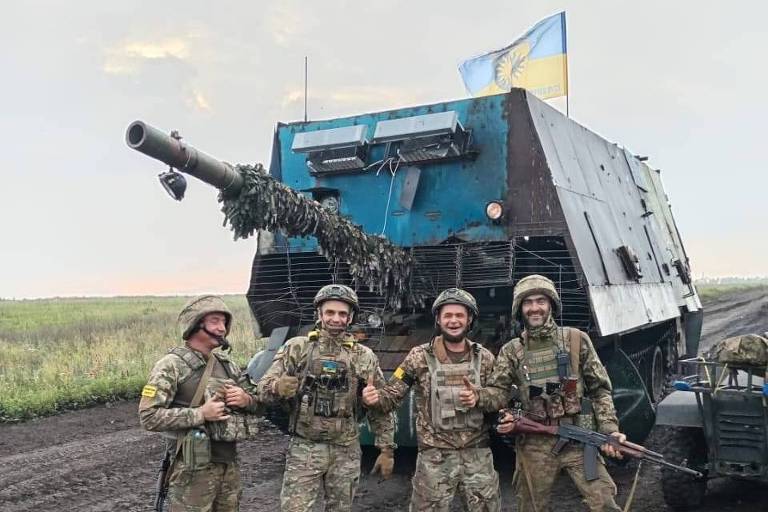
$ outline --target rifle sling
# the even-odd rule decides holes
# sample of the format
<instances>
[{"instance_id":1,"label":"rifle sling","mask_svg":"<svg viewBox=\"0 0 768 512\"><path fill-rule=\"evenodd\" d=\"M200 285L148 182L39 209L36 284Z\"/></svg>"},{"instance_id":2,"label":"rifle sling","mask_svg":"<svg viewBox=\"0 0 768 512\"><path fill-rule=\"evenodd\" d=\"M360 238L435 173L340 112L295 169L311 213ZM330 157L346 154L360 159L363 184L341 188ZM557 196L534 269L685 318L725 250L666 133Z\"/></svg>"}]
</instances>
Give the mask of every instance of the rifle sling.
<instances>
[{"instance_id":1,"label":"rifle sling","mask_svg":"<svg viewBox=\"0 0 768 512\"><path fill-rule=\"evenodd\" d=\"M577 329L570 327L568 330L570 359L572 376L578 378L580 375L580 361L581 339L580 333Z\"/></svg>"},{"instance_id":2,"label":"rifle sling","mask_svg":"<svg viewBox=\"0 0 768 512\"><path fill-rule=\"evenodd\" d=\"M208 359L204 372L199 382L194 395L190 404L190 407L199 407L201 404L207 384L213 370L215 357L213 353L210 353ZM167 472L166 473L163 486L167 488L170 477L173 470L182 446L181 438L177 438L175 453Z\"/></svg>"}]
</instances>

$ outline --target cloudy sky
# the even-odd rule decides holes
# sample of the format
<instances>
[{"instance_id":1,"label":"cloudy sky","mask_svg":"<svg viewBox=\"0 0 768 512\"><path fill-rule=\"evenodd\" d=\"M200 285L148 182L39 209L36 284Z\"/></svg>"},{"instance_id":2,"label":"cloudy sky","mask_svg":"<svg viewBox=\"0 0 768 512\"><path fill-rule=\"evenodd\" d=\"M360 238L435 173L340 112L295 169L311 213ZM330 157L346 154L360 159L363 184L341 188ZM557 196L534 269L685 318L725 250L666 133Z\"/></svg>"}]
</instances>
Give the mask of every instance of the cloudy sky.
<instances>
[{"instance_id":1,"label":"cloudy sky","mask_svg":"<svg viewBox=\"0 0 768 512\"><path fill-rule=\"evenodd\" d=\"M309 56L309 117L317 119L466 97L456 66L467 57L507 45L540 19L565 9L567 13L572 118L650 160L662 173L696 275L768 275L766 132L768 72L762 58L768 43L765 2L647 1L350 1L157 1L17 2L0 17L0 184L0 297L190 293L205 290L241 293L247 288L254 241L233 242L218 209L215 190L192 182L182 203L171 201L154 179L163 166L125 147L124 130L131 121L140 118L165 130L178 129L191 144L230 162L269 162L274 124L303 118L303 56Z\"/></svg>"}]
</instances>

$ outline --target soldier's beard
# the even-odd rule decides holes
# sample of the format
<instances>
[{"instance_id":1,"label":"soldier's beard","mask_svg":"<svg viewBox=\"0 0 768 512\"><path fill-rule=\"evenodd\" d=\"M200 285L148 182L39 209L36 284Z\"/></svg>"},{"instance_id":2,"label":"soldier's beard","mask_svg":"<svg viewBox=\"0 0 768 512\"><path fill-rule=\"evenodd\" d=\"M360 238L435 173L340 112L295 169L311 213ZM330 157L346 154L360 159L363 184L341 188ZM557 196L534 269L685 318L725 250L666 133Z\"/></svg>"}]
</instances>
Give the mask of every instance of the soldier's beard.
<instances>
[{"instance_id":1,"label":"soldier's beard","mask_svg":"<svg viewBox=\"0 0 768 512\"><path fill-rule=\"evenodd\" d=\"M441 327L440 329L443 340L447 343L459 343L463 341L468 331L468 327L464 328L459 335L452 335L445 330Z\"/></svg>"}]
</instances>

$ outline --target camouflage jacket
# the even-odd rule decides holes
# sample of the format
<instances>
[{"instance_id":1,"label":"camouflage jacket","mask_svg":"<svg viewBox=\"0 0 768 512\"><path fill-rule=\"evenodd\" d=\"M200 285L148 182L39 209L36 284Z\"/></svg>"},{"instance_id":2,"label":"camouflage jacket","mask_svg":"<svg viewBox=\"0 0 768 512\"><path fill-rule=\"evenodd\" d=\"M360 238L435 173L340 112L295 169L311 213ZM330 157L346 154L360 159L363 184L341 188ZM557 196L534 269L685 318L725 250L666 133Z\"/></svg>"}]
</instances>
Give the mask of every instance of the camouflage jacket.
<instances>
[{"instance_id":1,"label":"camouflage jacket","mask_svg":"<svg viewBox=\"0 0 768 512\"><path fill-rule=\"evenodd\" d=\"M426 357L427 352L433 353L433 343L437 339L413 348L398 367L387 385L379 390L379 403L377 407L385 411L396 410L410 390L411 386L415 386L416 426L419 449L432 447L452 449L487 446L489 442L487 424L476 430L450 432L438 431L433 424L431 404L431 378ZM468 361L475 350L481 358L480 367L481 385L485 386L493 368L494 360L492 353L480 345L468 340L470 349L459 363ZM450 360L442 363L450 365Z\"/></svg>"},{"instance_id":2,"label":"camouflage jacket","mask_svg":"<svg viewBox=\"0 0 768 512\"><path fill-rule=\"evenodd\" d=\"M578 362L580 375L576 376L583 382L583 395L591 399L596 423L599 431L606 434L618 431L618 422L612 398L612 386L608 375L595 350L590 339L586 333L578 331L581 337L580 349ZM525 354L526 346L521 338L515 338L502 347L497 357L492 376L489 378L487 386L479 390L478 406L487 411L494 411L508 406L512 396L512 385L523 388L527 370L524 364L521 364L521 354ZM556 328L541 338L528 338L528 344L548 344L559 343L562 329ZM523 399L524 407L527 400Z\"/></svg>"},{"instance_id":3,"label":"camouflage jacket","mask_svg":"<svg viewBox=\"0 0 768 512\"><path fill-rule=\"evenodd\" d=\"M156 363L150 373L146 384L143 389L139 409L140 422L145 429L152 431L175 431L180 434L188 429L206 424L200 407L190 407L188 402L180 401L182 393L190 400L201 377L207 360L203 354L184 346L173 349ZM203 401L217 393L224 383L236 384L244 389L253 399L252 404L244 410L235 412L254 414L260 414L262 410L255 387L233 362L229 360L227 354L216 351L210 354L216 358L213 369L205 390ZM198 365L196 370L180 356L186 356L189 361Z\"/></svg>"},{"instance_id":4,"label":"camouflage jacket","mask_svg":"<svg viewBox=\"0 0 768 512\"><path fill-rule=\"evenodd\" d=\"M356 386L360 391L372 375L376 384L383 385L385 381L376 356L371 349L358 343L352 335L347 333L339 337L331 337L325 330L320 330L316 339L312 340L306 336L294 337L287 341L277 352L270 367L257 384L259 394L264 400L274 403L282 400L275 388L277 380L285 374L301 378L310 362L307 360L313 343L313 358L337 354L341 351L345 351L344 358L349 360L351 368L348 376L351 386ZM366 415L372 432L376 437L375 445L380 448L388 447L395 448L394 438L395 422L395 415L375 410L367 410ZM355 417L345 418L338 432L325 441L338 445L346 446L359 441L359 426ZM297 400L289 399L292 421L297 412ZM361 400L358 392L355 400Z\"/></svg>"}]
</instances>

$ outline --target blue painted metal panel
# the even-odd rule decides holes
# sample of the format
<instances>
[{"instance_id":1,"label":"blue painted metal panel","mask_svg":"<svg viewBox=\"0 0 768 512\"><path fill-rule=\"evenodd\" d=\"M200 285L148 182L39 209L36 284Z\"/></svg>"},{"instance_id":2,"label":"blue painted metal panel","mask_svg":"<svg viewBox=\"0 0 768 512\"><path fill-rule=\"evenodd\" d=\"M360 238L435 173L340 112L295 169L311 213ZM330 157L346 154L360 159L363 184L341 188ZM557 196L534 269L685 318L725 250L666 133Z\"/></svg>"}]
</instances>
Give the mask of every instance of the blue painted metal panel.
<instances>
[{"instance_id":1,"label":"blue painted metal panel","mask_svg":"<svg viewBox=\"0 0 768 512\"><path fill-rule=\"evenodd\" d=\"M280 125L277 130L277 152L280 156L281 181L295 190L306 191L320 186L340 190L340 213L370 234L382 234L396 244L402 246L433 245L453 236L469 241L507 240L507 235L503 226L491 224L484 213L487 201L503 199L507 196L507 136L509 128L505 113L506 94L484 98L470 99L336 119ZM404 163L399 167L377 164L385 154L386 144L371 145L367 161L369 168L351 173L317 177L311 175L306 165L306 154L294 153L291 149L295 133L364 124L368 127L368 139L372 138L377 121L448 111L455 110L463 127L472 130L473 148L478 151L476 159L465 159L418 165L422 172L412 207L409 211L401 207L399 200L405 178ZM315 238L291 239L292 250L308 251L316 248Z\"/></svg>"}]
</instances>

